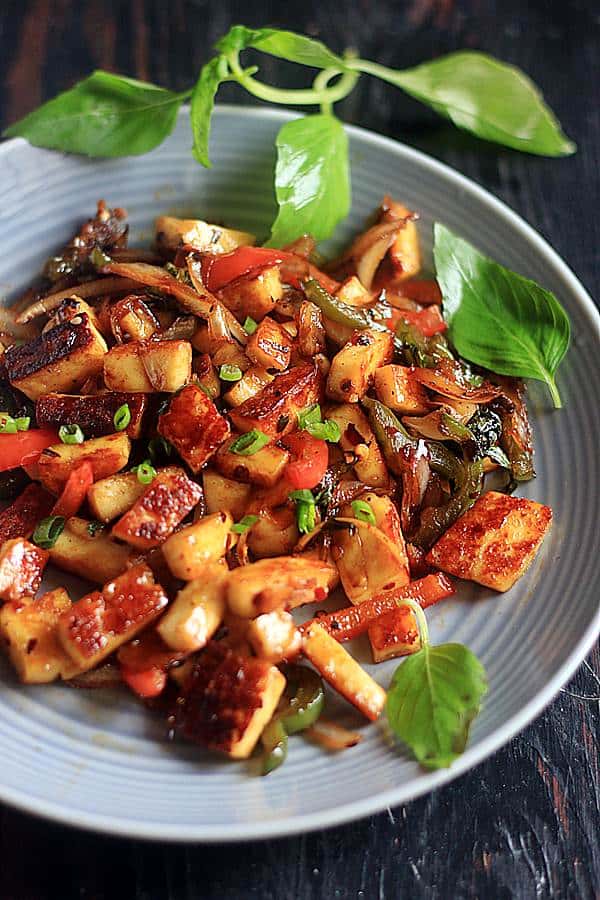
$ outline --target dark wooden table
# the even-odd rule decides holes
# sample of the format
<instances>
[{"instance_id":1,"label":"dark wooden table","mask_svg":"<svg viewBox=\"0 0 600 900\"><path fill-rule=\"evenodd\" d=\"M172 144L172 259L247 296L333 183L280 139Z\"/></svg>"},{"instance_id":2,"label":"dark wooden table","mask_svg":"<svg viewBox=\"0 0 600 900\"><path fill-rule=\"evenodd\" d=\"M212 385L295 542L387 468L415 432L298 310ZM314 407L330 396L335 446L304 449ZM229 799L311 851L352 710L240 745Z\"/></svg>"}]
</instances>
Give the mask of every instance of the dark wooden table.
<instances>
[{"instance_id":1,"label":"dark wooden table","mask_svg":"<svg viewBox=\"0 0 600 900\"><path fill-rule=\"evenodd\" d=\"M81 833L31 818L7 808L0 808L0 897L4 900L134 898L138 900L330 898L440 898L586 898L600 897L600 795L598 737L600 697L600 657L596 651L539 719L497 754L452 784L408 805L344 827L296 838L233 846L160 846ZM319 35L336 49L356 45L363 55L400 68L463 47L482 49L523 67L539 84L580 151L573 159L547 160L514 154L461 135L392 88L365 78L339 111L345 119L414 144L453 166L497 194L543 234L572 267L593 295L599 292L600 200L598 179L600 11L595 0L497 0L387 0L354 2L295 0L276 6L263 0L113 0L4 0L0 12L1 125L5 125L98 66L181 89L191 84L213 41L237 20L252 25L275 24ZM223 92L223 100L248 102L233 86ZM570 602L577 603L577 584Z\"/></svg>"}]
</instances>

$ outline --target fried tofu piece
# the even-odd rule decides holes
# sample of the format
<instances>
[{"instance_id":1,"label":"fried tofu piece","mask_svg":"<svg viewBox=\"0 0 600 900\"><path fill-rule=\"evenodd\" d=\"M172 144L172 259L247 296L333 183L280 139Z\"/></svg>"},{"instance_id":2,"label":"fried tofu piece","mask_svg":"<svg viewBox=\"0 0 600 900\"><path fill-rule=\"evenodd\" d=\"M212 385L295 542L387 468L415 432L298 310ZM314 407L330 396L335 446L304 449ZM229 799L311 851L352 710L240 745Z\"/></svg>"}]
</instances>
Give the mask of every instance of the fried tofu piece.
<instances>
[{"instance_id":1,"label":"fried tofu piece","mask_svg":"<svg viewBox=\"0 0 600 900\"><path fill-rule=\"evenodd\" d=\"M241 482L248 482L265 487L271 487L280 479L290 458L288 451L275 445L267 445L251 455L245 455L236 453L230 449L239 436L237 434L220 447L214 458L214 465L223 475Z\"/></svg>"},{"instance_id":2,"label":"fried tofu piece","mask_svg":"<svg viewBox=\"0 0 600 900\"><path fill-rule=\"evenodd\" d=\"M200 500L202 495L201 488L186 475L183 469L176 467L166 467L160 471L127 513L123 515L112 528L111 534L116 538L124 541L141 550L150 549L157 546L167 538Z\"/></svg>"},{"instance_id":3,"label":"fried tofu piece","mask_svg":"<svg viewBox=\"0 0 600 900\"><path fill-rule=\"evenodd\" d=\"M235 427L241 432L246 432L256 428L274 439L280 437L296 428L299 412L311 405L321 401L323 392L323 379L317 366L313 363L305 363L277 376L257 394L230 412L230 417Z\"/></svg>"},{"instance_id":4,"label":"fried tofu piece","mask_svg":"<svg viewBox=\"0 0 600 900\"><path fill-rule=\"evenodd\" d=\"M461 578L474 581L485 586L501 592L509 590L525 572L533 560L551 524L552 512L549 507L528 499L511 496L494 491L490 491L479 498L473 506L451 526L430 550L426 557L427 562L443 571Z\"/></svg>"},{"instance_id":5,"label":"fried tofu piece","mask_svg":"<svg viewBox=\"0 0 600 900\"><path fill-rule=\"evenodd\" d=\"M302 642L302 652L327 682L337 691L372 721L376 720L383 710L386 699L386 693L345 649L317 622L312 622L304 632Z\"/></svg>"},{"instance_id":6,"label":"fried tofu piece","mask_svg":"<svg viewBox=\"0 0 600 900\"><path fill-rule=\"evenodd\" d=\"M159 216L155 223L155 236L157 249L171 255L181 246L188 246L201 252L220 253L229 253L241 246L251 245L255 244L255 236L249 233L219 226L197 219L184 219L168 216Z\"/></svg>"},{"instance_id":7,"label":"fried tofu piece","mask_svg":"<svg viewBox=\"0 0 600 900\"><path fill-rule=\"evenodd\" d=\"M390 482L388 471L383 455L369 422L368 418L357 404L347 403L330 408L326 413L327 417L337 423L341 433L340 446L345 452L357 454L354 469L358 479L369 486L387 488Z\"/></svg>"},{"instance_id":8,"label":"fried tofu piece","mask_svg":"<svg viewBox=\"0 0 600 900\"><path fill-rule=\"evenodd\" d=\"M228 422L218 411L211 399L197 385L189 384L172 399L167 411L159 417L158 432L169 441L194 472L198 472L222 443L231 434Z\"/></svg>"},{"instance_id":9,"label":"fried tofu piece","mask_svg":"<svg viewBox=\"0 0 600 900\"><path fill-rule=\"evenodd\" d=\"M324 600L329 592L333 566L320 560L298 556L286 556L263 559L235 569L229 575L227 591L228 606L232 613L239 616L249 618L277 609L291 609L303 604Z\"/></svg>"},{"instance_id":10,"label":"fried tofu piece","mask_svg":"<svg viewBox=\"0 0 600 900\"><path fill-rule=\"evenodd\" d=\"M158 623L156 630L166 644L174 650L187 653L199 650L207 644L221 624L226 611L225 588L228 570L225 564L213 561L204 564L201 577L192 580L177 593L176 597Z\"/></svg>"},{"instance_id":11,"label":"fried tofu piece","mask_svg":"<svg viewBox=\"0 0 600 900\"><path fill-rule=\"evenodd\" d=\"M90 508L93 514L99 521L106 523L124 514L142 494L147 487L138 480L136 472L126 472L110 476L95 482L88 490L87 499Z\"/></svg>"},{"instance_id":12,"label":"fried tofu piece","mask_svg":"<svg viewBox=\"0 0 600 900\"><path fill-rule=\"evenodd\" d=\"M142 341L113 346L105 356L103 365L105 385L113 392L124 392L149 393L153 391L153 387L144 365L142 357Z\"/></svg>"},{"instance_id":13,"label":"fried tofu piece","mask_svg":"<svg viewBox=\"0 0 600 900\"><path fill-rule=\"evenodd\" d=\"M311 359L325 351L326 345L326 335L321 310L312 302L305 300L300 305L297 316L298 340L298 351L301 356Z\"/></svg>"},{"instance_id":14,"label":"fried tofu piece","mask_svg":"<svg viewBox=\"0 0 600 900\"><path fill-rule=\"evenodd\" d=\"M168 599L162 587L154 582L154 578L149 568L142 565L132 568L104 586L101 592L95 592L87 595L75 603L58 618L57 632L60 642L71 658L81 670L87 670L94 667L153 621L168 604Z\"/></svg>"},{"instance_id":15,"label":"fried tofu piece","mask_svg":"<svg viewBox=\"0 0 600 900\"><path fill-rule=\"evenodd\" d=\"M272 663L277 663L295 658L300 651L302 641L300 631L296 627L290 613L282 610L276 610L259 616L251 621L246 632L246 636L253 650L257 656Z\"/></svg>"},{"instance_id":16,"label":"fried tofu piece","mask_svg":"<svg viewBox=\"0 0 600 900\"><path fill-rule=\"evenodd\" d=\"M107 530L88 528L92 523L80 517L71 517L66 522L63 530L49 552L51 562L63 570L77 575L94 583L103 584L115 578L125 570L132 555L131 548L112 539Z\"/></svg>"},{"instance_id":17,"label":"fried tofu piece","mask_svg":"<svg viewBox=\"0 0 600 900\"><path fill-rule=\"evenodd\" d=\"M241 322L248 316L259 322L274 309L278 301L283 295L283 289L278 266L263 269L259 274L254 274L237 279L222 289L220 293L224 304Z\"/></svg>"},{"instance_id":18,"label":"fried tofu piece","mask_svg":"<svg viewBox=\"0 0 600 900\"><path fill-rule=\"evenodd\" d=\"M391 360L393 353L393 336L391 332L383 332L372 329L365 329L354 333L351 339L333 358L327 380L327 394L334 399L347 402L358 402L367 391L377 369Z\"/></svg>"},{"instance_id":19,"label":"fried tofu piece","mask_svg":"<svg viewBox=\"0 0 600 900\"><path fill-rule=\"evenodd\" d=\"M275 509L265 510L253 525L247 536L248 547L255 558L259 559L267 557L284 556L292 552L300 537L298 529L295 511L286 506Z\"/></svg>"},{"instance_id":20,"label":"fried tofu piece","mask_svg":"<svg viewBox=\"0 0 600 900\"><path fill-rule=\"evenodd\" d=\"M40 586L42 575L49 558L47 551L22 538L16 538L5 542L0 549L0 600L7 601L18 601L26 595L34 595Z\"/></svg>"},{"instance_id":21,"label":"fried tofu piece","mask_svg":"<svg viewBox=\"0 0 600 900\"><path fill-rule=\"evenodd\" d=\"M143 418L147 405L145 394L120 392L107 392L93 395L73 395L54 393L49 393L39 398L36 404L36 419L39 426L58 427L75 423L79 425L86 436L90 438L112 434L116 432L114 421L115 414L125 403L129 408L131 420L124 432L132 439L140 438Z\"/></svg>"},{"instance_id":22,"label":"fried tofu piece","mask_svg":"<svg viewBox=\"0 0 600 900\"><path fill-rule=\"evenodd\" d=\"M14 345L5 350L4 358L10 383L35 402L39 397L52 391L63 392L75 391L83 385L86 380L102 371L104 357L107 352L107 346L102 336L92 323L89 316L84 313L62 322L34 339L20 346Z\"/></svg>"},{"instance_id":23,"label":"fried tofu piece","mask_svg":"<svg viewBox=\"0 0 600 900\"><path fill-rule=\"evenodd\" d=\"M234 521L228 512L220 511L201 518L196 522L172 534L162 545L162 552L172 574L181 580L189 581L200 577L208 563L215 562L224 557L232 541L231 528Z\"/></svg>"},{"instance_id":24,"label":"fried tofu piece","mask_svg":"<svg viewBox=\"0 0 600 900\"><path fill-rule=\"evenodd\" d=\"M353 307L360 308L371 305L372 301L371 292L366 289L356 274L345 279L335 293L335 296L341 301Z\"/></svg>"},{"instance_id":25,"label":"fried tofu piece","mask_svg":"<svg viewBox=\"0 0 600 900\"><path fill-rule=\"evenodd\" d=\"M379 663L391 658L406 656L418 651L421 647L420 637L414 614L411 610L404 607L384 613L369 626L368 633L373 655L374 662Z\"/></svg>"},{"instance_id":26,"label":"fried tofu piece","mask_svg":"<svg viewBox=\"0 0 600 900\"><path fill-rule=\"evenodd\" d=\"M292 341L286 330L277 322L269 316L265 316L249 339L246 346L246 354L254 363L265 368L271 368L282 372L290 365Z\"/></svg>"},{"instance_id":27,"label":"fried tofu piece","mask_svg":"<svg viewBox=\"0 0 600 900\"><path fill-rule=\"evenodd\" d=\"M223 399L231 406L236 407L258 394L266 385L273 381L274 376L261 366L252 366L244 372L243 377L238 381L223 395Z\"/></svg>"},{"instance_id":28,"label":"fried tofu piece","mask_svg":"<svg viewBox=\"0 0 600 900\"><path fill-rule=\"evenodd\" d=\"M374 386L378 399L391 409L407 415L425 415L431 408L425 389L415 378L413 368L397 365L385 365L376 370L373 377Z\"/></svg>"},{"instance_id":29,"label":"fried tofu piece","mask_svg":"<svg viewBox=\"0 0 600 900\"><path fill-rule=\"evenodd\" d=\"M123 432L84 441L80 444L54 444L42 451L37 461L37 475L43 486L53 493L60 494L72 471L83 462L91 463L95 480L104 478L116 473L127 465L131 448L130 438Z\"/></svg>"},{"instance_id":30,"label":"fried tofu piece","mask_svg":"<svg viewBox=\"0 0 600 900\"><path fill-rule=\"evenodd\" d=\"M207 468L202 475L204 495L207 513L216 513L223 510L231 513L235 522L243 518L252 489L249 484L243 484L225 477L219 473Z\"/></svg>"},{"instance_id":31,"label":"fried tofu piece","mask_svg":"<svg viewBox=\"0 0 600 900\"><path fill-rule=\"evenodd\" d=\"M27 486L19 497L11 504L0 512L0 546L9 540L21 537L28 539L33 533L38 522L49 515L56 499L36 483L32 483Z\"/></svg>"},{"instance_id":32,"label":"fried tofu piece","mask_svg":"<svg viewBox=\"0 0 600 900\"><path fill-rule=\"evenodd\" d=\"M153 393L153 391L175 393L191 380L192 348L189 341L181 340L149 340L147 341L135 341L113 347L104 357L104 377L107 387L113 391Z\"/></svg>"},{"instance_id":33,"label":"fried tofu piece","mask_svg":"<svg viewBox=\"0 0 600 900\"><path fill-rule=\"evenodd\" d=\"M403 204L387 196L383 199L382 210L382 220L406 219L404 226L399 230L389 251L389 256L395 271L395 277L397 281L407 280L418 275L421 269L421 256L418 230L414 218L414 214Z\"/></svg>"},{"instance_id":34,"label":"fried tofu piece","mask_svg":"<svg viewBox=\"0 0 600 900\"><path fill-rule=\"evenodd\" d=\"M72 603L64 588L57 588L38 599L26 598L18 603L8 603L0 611L0 635L8 651L9 657L23 683L30 684L50 683L60 677L67 678L79 673L79 669L62 647L57 635L57 626L61 615L68 613Z\"/></svg>"},{"instance_id":35,"label":"fried tofu piece","mask_svg":"<svg viewBox=\"0 0 600 900\"><path fill-rule=\"evenodd\" d=\"M264 660L243 656L213 640L198 658L183 686L182 695L178 698L176 717L179 729L185 737L210 749L220 751L235 759L248 758L256 745L262 732L272 717L285 687L286 680L278 668Z\"/></svg>"}]
</instances>

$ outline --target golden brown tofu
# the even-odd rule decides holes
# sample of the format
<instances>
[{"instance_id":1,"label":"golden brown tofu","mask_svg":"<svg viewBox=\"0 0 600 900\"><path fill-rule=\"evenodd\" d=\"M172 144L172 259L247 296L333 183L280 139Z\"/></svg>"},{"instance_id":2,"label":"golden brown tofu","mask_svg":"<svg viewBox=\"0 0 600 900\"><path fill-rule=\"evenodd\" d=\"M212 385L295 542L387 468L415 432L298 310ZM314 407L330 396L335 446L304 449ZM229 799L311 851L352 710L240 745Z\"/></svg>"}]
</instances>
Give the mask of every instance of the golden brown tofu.
<instances>
[{"instance_id":1,"label":"golden brown tofu","mask_svg":"<svg viewBox=\"0 0 600 900\"><path fill-rule=\"evenodd\" d=\"M75 603L59 617L57 628L57 633L62 645L74 662L83 670L91 669L152 622L167 605L168 599L162 587L154 582L153 574L146 566L141 565L132 568L104 586L101 592L95 592L87 595Z\"/></svg>"},{"instance_id":2,"label":"golden brown tofu","mask_svg":"<svg viewBox=\"0 0 600 900\"><path fill-rule=\"evenodd\" d=\"M346 403L331 408L326 412L327 417L338 424L341 436L340 445L345 452L355 454L356 458L354 469L358 479L369 486L387 488L390 482L388 471L382 452L372 430L367 417L357 404Z\"/></svg>"},{"instance_id":3,"label":"golden brown tofu","mask_svg":"<svg viewBox=\"0 0 600 900\"><path fill-rule=\"evenodd\" d=\"M211 399L197 385L189 384L172 399L167 411L159 417L158 432L169 441L194 472L199 472L201 468L230 434L230 428L228 422L218 411Z\"/></svg>"},{"instance_id":4,"label":"golden brown tofu","mask_svg":"<svg viewBox=\"0 0 600 900\"><path fill-rule=\"evenodd\" d=\"M227 591L228 606L232 613L239 616L249 618L277 609L291 609L300 605L325 599L329 591L332 566L326 562L299 556L286 556L264 559L235 569L230 573Z\"/></svg>"},{"instance_id":5,"label":"golden brown tofu","mask_svg":"<svg viewBox=\"0 0 600 900\"><path fill-rule=\"evenodd\" d=\"M69 320L62 322L36 338L20 346L14 345L6 350L4 358L10 383L33 400L52 391L67 392L77 391L87 379L102 371L104 357L107 351L107 346L102 336L94 326L87 314L80 314Z\"/></svg>"},{"instance_id":6,"label":"golden brown tofu","mask_svg":"<svg viewBox=\"0 0 600 900\"><path fill-rule=\"evenodd\" d=\"M48 560L48 552L22 538L16 538L5 542L0 549L0 601L18 601L26 595L32 596L36 593L40 585L43 572Z\"/></svg>"},{"instance_id":7,"label":"golden brown tofu","mask_svg":"<svg viewBox=\"0 0 600 900\"><path fill-rule=\"evenodd\" d=\"M244 372L243 377L238 381L223 395L223 399L231 406L239 406L247 400L259 393L266 385L273 381L274 376L259 366L253 366Z\"/></svg>"},{"instance_id":8,"label":"golden brown tofu","mask_svg":"<svg viewBox=\"0 0 600 900\"><path fill-rule=\"evenodd\" d=\"M430 405L425 389L415 378L412 368L398 365L387 365L375 370L373 381L376 393L379 400L391 409L407 415L424 415L429 411Z\"/></svg>"},{"instance_id":9,"label":"golden brown tofu","mask_svg":"<svg viewBox=\"0 0 600 900\"><path fill-rule=\"evenodd\" d=\"M372 650L374 662L378 663L386 660L411 654L418 651L421 647L419 633L414 614L410 609L403 607L383 614L370 626L368 632Z\"/></svg>"},{"instance_id":10,"label":"golden brown tofu","mask_svg":"<svg viewBox=\"0 0 600 900\"><path fill-rule=\"evenodd\" d=\"M89 438L112 434L116 432L114 421L115 414L124 404L128 406L131 418L130 423L124 431L131 438L139 438L141 434L143 416L147 405L146 397L140 393L107 392L93 395L73 395L49 393L38 399L36 405L36 418L38 426L58 427L75 423L79 425L85 435Z\"/></svg>"},{"instance_id":11,"label":"golden brown tofu","mask_svg":"<svg viewBox=\"0 0 600 900\"><path fill-rule=\"evenodd\" d=\"M0 546L9 540L21 537L30 538L39 521L49 515L56 499L36 483L30 483L25 489L20 496L7 507L0 512Z\"/></svg>"},{"instance_id":12,"label":"golden brown tofu","mask_svg":"<svg viewBox=\"0 0 600 900\"><path fill-rule=\"evenodd\" d=\"M312 622L303 634L302 647L303 653L330 685L372 721L376 720L383 710L386 699L386 693L345 649L317 622Z\"/></svg>"},{"instance_id":13,"label":"golden brown tofu","mask_svg":"<svg viewBox=\"0 0 600 900\"><path fill-rule=\"evenodd\" d=\"M216 513L224 510L230 512L235 522L243 517L252 489L249 484L243 484L229 479L217 472L205 469L202 476L205 502L207 513Z\"/></svg>"},{"instance_id":14,"label":"golden brown tofu","mask_svg":"<svg viewBox=\"0 0 600 900\"><path fill-rule=\"evenodd\" d=\"M285 677L276 667L263 660L243 656L213 640L198 658L183 687L182 695L178 699L176 716L179 729L185 737L210 749L220 751L235 759L247 758L255 747L263 730L272 717L285 687Z\"/></svg>"},{"instance_id":15,"label":"golden brown tofu","mask_svg":"<svg viewBox=\"0 0 600 900\"><path fill-rule=\"evenodd\" d=\"M111 533L115 538L122 540L141 550L145 550L157 546L167 538L200 500L202 495L201 488L186 475L183 469L176 467L167 467L159 471L152 482L129 510L113 526Z\"/></svg>"},{"instance_id":16,"label":"golden brown tofu","mask_svg":"<svg viewBox=\"0 0 600 900\"><path fill-rule=\"evenodd\" d=\"M228 512L220 511L204 517L174 533L162 544L162 552L171 572L175 577L185 581L200 578L208 563L215 562L224 557L232 541L231 527L234 521Z\"/></svg>"},{"instance_id":17,"label":"golden brown tofu","mask_svg":"<svg viewBox=\"0 0 600 900\"><path fill-rule=\"evenodd\" d=\"M147 487L138 480L136 472L126 472L107 477L96 482L88 489L87 500L94 517L102 522L106 523L124 514L142 494Z\"/></svg>"},{"instance_id":18,"label":"golden brown tofu","mask_svg":"<svg viewBox=\"0 0 600 900\"><path fill-rule=\"evenodd\" d=\"M372 329L366 329L354 333L351 339L333 358L327 381L327 394L338 401L358 402L367 391L377 369L391 360L393 353L393 336L391 332L382 332Z\"/></svg>"},{"instance_id":19,"label":"golden brown tofu","mask_svg":"<svg viewBox=\"0 0 600 900\"><path fill-rule=\"evenodd\" d=\"M267 445L251 455L245 455L234 452L230 449L241 436L235 435L218 449L214 459L214 466L227 477L242 482L248 482L265 487L273 486L281 477L285 468L289 461L290 455L288 451L275 445Z\"/></svg>"},{"instance_id":20,"label":"golden brown tofu","mask_svg":"<svg viewBox=\"0 0 600 900\"><path fill-rule=\"evenodd\" d=\"M323 384L321 373L315 364L305 363L277 376L257 394L230 412L230 419L239 432L246 432L256 428L274 439L282 436L296 427L299 412L309 406L322 400Z\"/></svg>"},{"instance_id":21,"label":"golden brown tofu","mask_svg":"<svg viewBox=\"0 0 600 900\"><path fill-rule=\"evenodd\" d=\"M527 499L490 491L479 498L473 506L451 526L430 550L426 558L427 562L443 571L461 578L473 581L499 591L507 591L523 575L531 563L551 525L552 512L549 507Z\"/></svg>"},{"instance_id":22,"label":"golden brown tofu","mask_svg":"<svg viewBox=\"0 0 600 900\"><path fill-rule=\"evenodd\" d=\"M383 211L382 220L406 219L404 226L399 230L389 252L390 259L394 268L396 280L403 281L414 277L419 274L421 267L421 257L418 231L415 221L411 218L414 214L404 205L386 196L383 202Z\"/></svg>"},{"instance_id":23,"label":"golden brown tofu","mask_svg":"<svg viewBox=\"0 0 600 900\"><path fill-rule=\"evenodd\" d=\"M274 266L262 270L259 275L252 275L240 278L223 288L220 294L226 307L242 322L247 315L258 322L271 312L283 295L283 288L278 267Z\"/></svg>"},{"instance_id":24,"label":"golden brown tofu","mask_svg":"<svg viewBox=\"0 0 600 900\"><path fill-rule=\"evenodd\" d=\"M101 479L116 473L127 465L131 447L131 441L123 431L103 437L90 439L78 444L55 444L42 451L37 462L38 478L46 489L58 495L62 490L71 472L84 461L91 463L95 479Z\"/></svg>"},{"instance_id":25,"label":"golden brown tofu","mask_svg":"<svg viewBox=\"0 0 600 900\"><path fill-rule=\"evenodd\" d=\"M80 671L65 651L57 637L57 625L61 616L71 608L71 602L64 588L58 588L37 599L27 598L20 602L6 604L0 611L0 634L13 664L21 681L28 684L50 683L60 677L68 678Z\"/></svg>"},{"instance_id":26,"label":"golden brown tofu","mask_svg":"<svg viewBox=\"0 0 600 900\"><path fill-rule=\"evenodd\" d=\"M267 315L259 324L255 331L250 337L246 346L246 354L255 364L267 368L282 371L290 365L292 341L286 330L277 322Z\"/></svg>"},{"instance_id":27,"label":"golden brown tofu","mask_svg":"<svg viewBox=\"0 0 600 900\"><path fill-rule=\"evenodd\" d=\"M335 295L340 301L357 308L368 306L372 303L371 293L364 286L356 275L347 278L336 291Z\"/></svg>"},{"instance_id":28,"label":"golden brown tofu","mask_svg":"<svg viewBox=\"0 0 600 900\"><path fill-rule=\"evenodd\" d=\"M132 342L127 344L117 345L111 348L104 358L104 380L109 390L117 392L130 392L149 393L153 391L153 387L145 368L142 357L142 342Z\"/></svg>"},{"instance_id":29,"label":"golden brown tofu","mask_svg":"<svg viewBox=\"0 0 600 900\"><path fill-rule=\"evenodd\" d=\"M324 352L326 347L326 335L321 310L314 303L305 300L300 305L297 316L298 340L298 351L300 355L312 360L316 355Z\"/></svg>"},{"instance_id":30,"label":"golden brown tofu","mask_svg":"<svg viewBox=\"0 0 600 900\"><path fill-rule=\"evenodd\" d=\"M209 562L204 565L202 576L191 581L177 593L176 597L158 623L156 630L166 644L174 650L187 653L202 649L213 636L223 619L226 610L225 587L228 573L227 566L218 562Z\"/></svg>"},{"instance_id":31,"label":"golden brown tofu","mask_svg":"<svg viewBox=\"0 0 600 900\"><path fill-rule=\"evenodd\" d=\"M246 632L246 636L253 650L258 657L273 663L278 663L285 660L289 661L297 656L301 647L301 633L296 627L290 613L282 610L277 610L259 616L251 621Z\"/></svg>"},{"instance_id":32,"label":"golden brown tofu","mask_svg":"<svg viewBox=\"0 0 600 900\"><path fill-rule=\"evenodd\" d=\"M165 392L174 393L184 386L191 378L192 349L189 341L181 340L149 340L147 341L135 341L113 347L104 357L104 378L107 386L111 391L138 392Z\"/></svg>"},{"instance_id":33,"label":"golden brown tofu","mask_svg":"<svg viewBox=\"0 0 600 900\"><path fill-rule=\"evenodd\" d=\"M229 253L241 246L254 244L256 238L252 234L222 227L197 219L184 219L168 216L160 216L156 219L155 226L156 242L158 249L170 255L182 246L187 246L202 252L219 253Z\"/></svg>"},{"instance_id":34,"label":"golden brown tofu","mask_svg":"<svg viewBox=\"0 0 600 900\"><path fill-rule=\"evenodd\" d=\"M91 523L83 518L73 517L66 521L64 528L50 551L51 562L63 570L72 573L97 584L103 584L115 578L127 568L128 561L132 558L131 548L112 539L107 530L90 528Z\"/></svg>"},{"instance_id":35,"label":"golden brown tofu","mask_svg":"<svg viewBox=\"0 0 600 900\"><path fill-rule=\"evenodd\" d=\"M267 557L284 556L290 554L300 538L297 524L295 511L287 506L263 511L248 533L247 541L248 547L255 558L259 559Z\"/></svg>"}]
</instances>

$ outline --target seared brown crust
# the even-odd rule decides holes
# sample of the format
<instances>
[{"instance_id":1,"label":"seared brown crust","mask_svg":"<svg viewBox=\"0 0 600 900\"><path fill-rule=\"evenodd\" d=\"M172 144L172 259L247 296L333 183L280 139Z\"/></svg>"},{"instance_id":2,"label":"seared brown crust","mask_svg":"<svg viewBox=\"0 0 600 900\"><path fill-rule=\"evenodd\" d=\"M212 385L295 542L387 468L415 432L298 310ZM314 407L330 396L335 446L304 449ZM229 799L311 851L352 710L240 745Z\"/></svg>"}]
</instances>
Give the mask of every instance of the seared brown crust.
<instances>
[{"instance_id":1,"label":"seared brown crust","mask_svg":"<svg viewBox=\"0 0 600 900\"><path fill-rule=\"evenodd\" d=\"M21 537L29 538L40 520L49 515L55 500L50 494L37 484L33 483L28 485L20 496L9 506L0 513L0 546L7 540Z\"/></svg>"},{"instance_id":2,"label":"seared brown crust","mask_svg":"<svg viewBox=\"0 0 600 900\"><path fill-rule=\"evenodd\" d=\"M194 472L198 472L206 462L216 451L221 444L230 434L230 428L228 422L218 411L211 399L197 385L191 384L182 389L172 400L166 413L160 416L158 427L159 433L174 445L177 451Z\"/></svg>"},{"instance_id":3,"label":"seared brown crust","mask_svg":"<svg viewBox=\"0 0 600 900\"><path fill-rule=\"evenodd\" d=\"M40 585L43 571L48 561L49 556L48 552L24 539L15 539L4 543L0 551L0 598L5 601L18 602L23 596L34 596Z\"/></svg>"},{"instance_id":4,"label":"seared brown crust","mask_svg":"<svg viewBox=\"0 0 600 900\"><path fill-rule=\"evenodd\" d=\"M239 431L246 432L255 428L274 438L285 434L296 428L298 413L305 408L323 399L323 378L315 363L305 363L277 376L257 394L246 401L236 408L230 411L230 418Z\"/></svg>"},{"instance_id":5,"label":"seared brown crust","mask_svg":"<svg viewBox=\"0 0 600 900\"><path fill-rule=\"evenodd\" d=\"M62 425L78 424L87 438L107 435L115 432L114 415L122 405L127 404L131 414L131 421L125 432L130 438L140 438L142 421L147 404L147 398L143 393L107 392L95 395L74 395L55 393L50 393L38 399L36 405L36 417L38 425L58 427Z\"/></svg>"},{"instance_id":6,"label":"seared brown crust","mask_svg":"<svg viewBox=\"0 0 600 900\"><path fill-rule=\"evenodd\" d=\"M40 369L60 361L76 350L83 350L95 341L95 336L88 315L84 313L70 320L62 322L30 341L20 346L13 346L7 349L5 355L6 366L9 379L14 383L37 373Z\"/></svg>"},{"instance_id":7,"label":"seared brown crust","mask_svg":"<svg viewBox=\"0 0 600 900\"><path fill-rule=\"evenodd\" d=\"M188 739L208 747L226 752L230 750L243 736L254 713L262 704L262 696L271 664L256 658L244 657L212 640L203 651L185 683L182 696L178 698L176 715L177 727Z\"/></svg>"}]
</instances>

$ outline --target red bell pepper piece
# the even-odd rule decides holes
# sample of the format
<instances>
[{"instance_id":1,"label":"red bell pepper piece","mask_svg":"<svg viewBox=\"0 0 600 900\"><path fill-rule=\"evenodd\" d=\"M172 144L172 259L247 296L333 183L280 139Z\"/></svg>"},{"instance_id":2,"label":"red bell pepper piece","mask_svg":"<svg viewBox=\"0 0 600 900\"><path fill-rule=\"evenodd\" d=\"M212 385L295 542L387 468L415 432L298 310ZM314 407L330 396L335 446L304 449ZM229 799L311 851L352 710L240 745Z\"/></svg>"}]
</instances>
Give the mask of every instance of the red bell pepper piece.
<instances>
[{"instance_id":1,"label":"red bell pepper piece","mask_svg":"<svg viewBox=\"0 0 600 900\"><path fill-rule=\"evenodd\" d=\"M56 502L52 511L53 515L61 516L66 519L76 515L86 498L88 489L92 486L94 480L94 476L92 464L88 461L84 461L73 470L69 476L61 495Z\"/></svg>"},{"instance_id":2,"label":"red bell pepper piece","mask_svg":"<svg viewBox=\"0 0 600 900\"><path fill-rule=\"evenodd\" d=\"M30 465L36 462L41 452L49 446L58 442L58 436L56 430L49 428L40 428L11 434L0 434L0 472L12 469L21 466Z\"/></svg>"},{"instance_id":3,"label":"red bell pepper piece","mask_svg":"<svg viewBox=\"0 0 600 900\"><path fill-rule=\"evenodd\" d=\"M123 680L131 689L135 693L142 698L147 699L160 695L166 686L167 676L165 671L157 667L153 667L144 671L135 671L127 669L121 666L121 676Z\"/></svg>"},{"instance_id":4,"label":"red bell pepper piece","mask_svg":"<svg viewBox=\"0 0 600 900\"><path fill-rule=\"evenodd\" d=\"M317 622L327 630L329 634L339 642L350 640L365 632L380 616L398 609L398 601L409 599L417 601L424 609L455 593L454 588L447 576L442 573L436 573L402 587L380 592L370 599L356 605L318 617L300 626L301 631L306 630L312 622Z\"/></svg>"},{"instance_id":5,"label":"red bell pepper piece","mask_svg":"<svg viewBox=\"0 0 600 900\"><path fill-rule=\"evenodd\" d=\"M284 475L288 483L295 489L310 489L316 486L322 479L327 469L329 455L326 441L314 437L305 431L299 431L286 436L281 441L291 453L292 459L285 468Z\"/></svg>"},{"instance_id":6,"label":"red bell pepper piece","mask_svg":"<svg viewBox=\"0 0 600 900\"><path fill-rule=\"evenodd\" d=\"M274 249L258 247L242 246L228 254L203 254L201 262L202 279L209 292L217 291L233 281L256 271L281 263L286 254Z\"/></svg>"},{"instance_id":7,"label":"red bell pepper piece","mask_svg":"<svg viewBox=\"0 0 600 900\"><path fill-rule=\"evenodd\" d=\"M419 311L407 310L399 310L400 317L412 324L422 332L425 337L430 337L438 333L444 332L447 327L445 322L442 317L439 306L433 305Z\"/></svg>"},{"instance_id":8,"label":"red bell pepper piece","mask_svg":"<svg viewBox=\"0 0 600 900\"><path fill-rule=\"evenodd\" d=\"M402 282L399 288L399 292L405 297L409 298L424 306L435 305L441 306L442 302L442 295L437 281L430 279L415 279Z\"/></svg>"}]
</instances>

